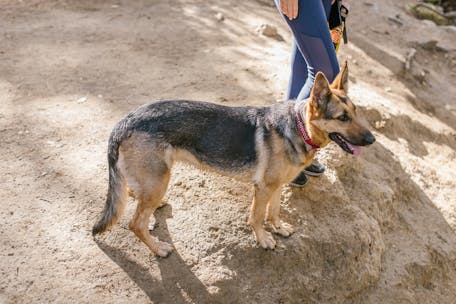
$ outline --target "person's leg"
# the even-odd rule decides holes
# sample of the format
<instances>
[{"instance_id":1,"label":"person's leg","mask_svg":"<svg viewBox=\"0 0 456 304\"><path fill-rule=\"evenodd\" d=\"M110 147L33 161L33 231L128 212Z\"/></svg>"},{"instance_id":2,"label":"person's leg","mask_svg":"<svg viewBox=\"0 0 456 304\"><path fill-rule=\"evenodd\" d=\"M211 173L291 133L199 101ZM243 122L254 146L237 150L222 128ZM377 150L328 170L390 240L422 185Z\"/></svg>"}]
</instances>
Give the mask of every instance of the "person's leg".
<instances>
[{"instance_id":1,"label":"person's leg","mask_svg":"<svg viewBox=\"0 0 456 304\"><path fill-rule=\"evenodd\" d=\"M301 90L296 100L303 100L309 97L311 91L313 86L315 76L318 71L322 71L330 82L335 78L339 71L339 66L335 52L334 46L330 37L328 26L326 22L331 6L331 0L323 0L322 5L324 13L325 23L323 28L319 23L320 29L319 28L320 38L317 38L308 34L303 30L301 33L301 40L297 40L298 47L303 50L302 53L308 64L308 75L306 81ZM303 177L306 175L317 177L323 174L326 168L315 160L314 160L312 164L304 169L298 177L291 183L295 186L302 186L307 180ZM298 25L297 30L302 29L302 25ZM315 36L316 32L312 31Z\"/></svg>"},{"instance_id":2,"label":"person's leg","mask_svg":"<svg viewBox=\"0 0 456 304\"><path fill-rule=\"evenodd\" d=\"M298 6L298 16L295 20L290 20L285 15L284 18L292 32L300 53L307 64L307 77L297 99L301 100L308 97L312 88L315 74L321 70L331 82L339 71L339 66L328 28L326 13L329 10L330 0L300 0ZM294 56L293 65L296 61L298 67L303 65L298 63L303 60L298 56ZM292 77L291 82L300 82ZM305 78L300 71L301 78ZM298 69L293 67L292 72Z\"/></svg>"},{"instance_id":3,"label":"person's leg","mask_svg":"<svg viewBox=\"0 0 456 304\"><path fill-rule=\"evenodd\" d=\"M298 48L296 41L293 38L291 53L291 68L290 75L286 97L286 100L296 100L299 94L307 79L308 73L307 64L304 58Z\"/></svg>"},{"instance_id":4,"label":"person's leg","mask_svg":"<svg viewBox=\"0 0 456 304\"><path fill-rule=\"evenodd\" d=\"M292 42L291 51L291 65L289 81L285 99L288 101L291 100L296 100L299 94L307 79L308 71L306 62L300 51L294 38L293 38ZM276 6L279 12L285 20L289 19L281 12L280 5L280 0L275 0Z\"/></svg>"},{"instance_id":5,"label":"person's leg","mask_svg":"<svg viewBox=\"0 0 456 304\"><path fill-rule=\"evenodd\" d=\"M308 98L312 89L315 74L321 70L331 82L339 71L339 67L333 44L330 36L327 21L330 11L332 0L305 0L299 1L298 10L298 17L293 20L289 20L286 16L282 16L288 24L294 36L293 42L291 62L291 73L287 95L287 99L293 99L302 100ZM292 185L297 186L303 186L307 181L305 174L313 176L320 176L324 171L324 166L316 163L306 168L293 182ZM276 0L276 4L280 12L279 0Z\"/></svg>"},{"instance_id":6,"label":"person's leg","mask_svg":"<svg viewBox=\"0 0 456 304\"><path fill-rule=\"evenodd\" d=\"M291 68L289 82L286 97L287 100L293 100L297 99L299 94L304 86L308 77L308 69L306 61L303 56L299 49L294 38L292 42L291 55ZM321 0L324 8L326 19L328 19L331 7L332 0ZM280 0L276 0L276 4L280 12L279 1ZM285 15L284 18L288 18Z\"/></svg>"}]
</instances>

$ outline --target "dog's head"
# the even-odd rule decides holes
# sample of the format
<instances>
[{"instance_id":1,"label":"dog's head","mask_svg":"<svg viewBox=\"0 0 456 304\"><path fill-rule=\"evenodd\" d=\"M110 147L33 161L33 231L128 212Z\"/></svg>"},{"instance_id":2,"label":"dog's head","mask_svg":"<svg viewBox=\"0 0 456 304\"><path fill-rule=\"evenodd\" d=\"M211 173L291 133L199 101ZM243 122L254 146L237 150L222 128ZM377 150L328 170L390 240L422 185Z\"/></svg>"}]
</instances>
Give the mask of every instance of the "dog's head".
<instances>
[{"instance_id":1,"label":"dog's head","mask_svg":"<svg viewBox=\"0 0 456 304\"><path fill-rule=\"evenodd\" d=\"M368 130L366 122L350 99L347 95L348 85L348 66L346 61L344 66L331 85L321 71L316 74L313 88L310 97L307 119L312 128L316 128L313 133L319 137L319 141L323 143L333 141L337 144L345 151L351 154L358 155L360 152L360 146L365 146L374 143L375 139L372 133Z\"/></svg>"}]
</instances>

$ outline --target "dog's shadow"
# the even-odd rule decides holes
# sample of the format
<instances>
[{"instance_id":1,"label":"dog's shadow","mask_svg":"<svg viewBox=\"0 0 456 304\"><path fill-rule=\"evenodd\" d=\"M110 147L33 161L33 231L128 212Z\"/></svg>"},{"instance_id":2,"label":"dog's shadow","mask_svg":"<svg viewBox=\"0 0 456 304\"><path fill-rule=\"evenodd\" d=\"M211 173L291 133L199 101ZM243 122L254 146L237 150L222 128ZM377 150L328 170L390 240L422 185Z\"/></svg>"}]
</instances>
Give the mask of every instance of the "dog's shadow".
<instances>
[{"instance_id":1,"label":"dog's shadow","mask_svg":"<svg viewBox=\"0 0 456 304\"><path fill-rule=\"evenodd\" d=\"M99 239L95 239L96 244L110 259L123 269L128 276L133 280L154 303L194 303L219 303L217 295L213 295L208 292L207 288L189 268L183 259L175 249L167 258L157 258L156 263L159 268L161 280L158 280L151 275L151 269L139 264L128 256L123 249L116 248ZM172 217L172 206L166 205L155 212L155 216L159 225L154 229L153 234L161 240L172 244L171 237L166 223L166 219Z\"/></svg>"}]
</instances>

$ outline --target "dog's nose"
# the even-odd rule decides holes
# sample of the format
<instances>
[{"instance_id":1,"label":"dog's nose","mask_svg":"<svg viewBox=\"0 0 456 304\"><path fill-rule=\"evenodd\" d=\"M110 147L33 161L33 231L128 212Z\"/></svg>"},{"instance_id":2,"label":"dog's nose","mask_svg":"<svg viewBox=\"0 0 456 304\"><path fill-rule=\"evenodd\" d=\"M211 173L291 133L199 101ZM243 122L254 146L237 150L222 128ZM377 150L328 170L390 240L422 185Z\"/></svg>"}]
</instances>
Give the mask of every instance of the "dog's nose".
<instances>
[{"instance_id":1,"label":"dog's nose","mask_svg":"<svg viewBox=\"0 0 456 304\"><path fill-rule=\"evenodd\" d=\"M365 135L364 140L364 141L366 144L367 145L373 144L375 141L376 140L374 136L369 132L369 133Z\"/></svg>"}]
</instances>

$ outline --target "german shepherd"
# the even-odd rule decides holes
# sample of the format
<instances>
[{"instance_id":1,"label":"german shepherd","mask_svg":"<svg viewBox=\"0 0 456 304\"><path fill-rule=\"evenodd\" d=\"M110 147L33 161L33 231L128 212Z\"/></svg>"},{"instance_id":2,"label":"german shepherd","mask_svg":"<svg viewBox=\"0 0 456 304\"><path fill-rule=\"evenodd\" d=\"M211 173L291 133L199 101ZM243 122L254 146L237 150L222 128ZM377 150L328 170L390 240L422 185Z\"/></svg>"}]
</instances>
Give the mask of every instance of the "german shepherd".
<instances>
[{"instance_id":1,"label":"german shepherd","mask_svg":"<svg viewBox=\"0 0 456 304\"><path fill-rule=\"evenodd\" d=\"M263 225L265 219L275 233L287 237L294 233L291 225L280 220L280 187L293 180L312 160L317 149L325 146L332 140L348 153L359 154L360 146L370 145L376 140L361 118L356 108L347 95L348 69L346 64L331 85L322 72L317 73L308 102L282 102L269 106L228 107L211 103L180 100L158 101L142 106L130 113L115 126L110 136L108 145L109 187L105 206L101 218L93 227L93 235L104 232L116 223L123 212L128 194L138 200L137 209L128 226L157 256L166 257L174 248L169 244L161 241L151 235L148 228L149 219L159 206L168 186L171 169L175 161L184 161L203 169L215 171L253 184L254 192L248 223L252 228L257 242L264 248L274 249L276 243L271 233L266 231Z\"/></svg>"}]
</instances>

